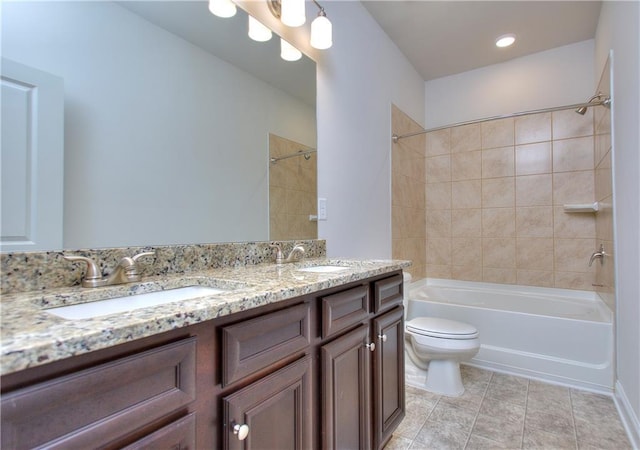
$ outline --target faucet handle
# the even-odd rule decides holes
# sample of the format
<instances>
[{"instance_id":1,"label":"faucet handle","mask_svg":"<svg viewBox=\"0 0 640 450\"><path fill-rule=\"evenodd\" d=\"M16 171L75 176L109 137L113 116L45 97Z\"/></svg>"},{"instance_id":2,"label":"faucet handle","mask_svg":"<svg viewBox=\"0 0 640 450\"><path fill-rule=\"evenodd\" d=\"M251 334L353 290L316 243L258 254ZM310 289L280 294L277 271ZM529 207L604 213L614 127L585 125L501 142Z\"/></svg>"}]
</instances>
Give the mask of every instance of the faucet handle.
<instances>
[{"instance_id":1,"label":"faucet handle","mask_svg":"<svg viewBox=\"0 0 640 450\"><path fill-rule=\"evenodd\" d=\"M156 252L154 251L150 251L148 252L142 252L133 256L132 259L135 262L137 262L140 258L150 256L156 256Z\"/></svg>"},{"instance_id":2,"label":"faucet handle","mask_svg":"<svg viewBox=\"0 0 640 450\"><path fill-rule=\"evenodd\" d=\"M63 255L64 259L73 262L85 262L87 266L86 273L84 279L87 280L97 280L102 279L102 275L98 268L96 263L90 258L82 256L69 256Z\"/></svg>"},{"instance_id":3,"label":"faucet handle","mask_svg":"<svg viewBox=\"0 0 640 450\"><path fill-rule=\"evenodd\" d=\"M269 245L272 249L273 248L277 249L276 256L276 264L282 264L283 258L282 248L280 244L278 243L272 243Z\"/></svg>"}]
</instances>

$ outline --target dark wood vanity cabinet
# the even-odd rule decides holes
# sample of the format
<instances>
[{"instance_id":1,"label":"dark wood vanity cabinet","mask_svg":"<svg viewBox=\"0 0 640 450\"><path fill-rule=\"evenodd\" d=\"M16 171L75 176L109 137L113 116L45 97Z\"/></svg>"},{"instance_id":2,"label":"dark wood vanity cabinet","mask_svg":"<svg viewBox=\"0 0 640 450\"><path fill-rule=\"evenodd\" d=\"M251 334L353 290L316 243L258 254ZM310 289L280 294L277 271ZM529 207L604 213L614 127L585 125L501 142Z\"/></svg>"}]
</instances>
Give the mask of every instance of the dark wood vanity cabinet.
<instances>
[{"instance_id":1,"label":"dark wood vanity cabinet","mask_svg":"<svg viewBox=\"0 0 640 450\"><path fill-rule=\"evenodd\" d=\"M395 272L254 309L11 374L2 377L2 449L45 448L207 449L382 449L404 415L404 346L401 272Z\"/></svg>"}]
</instances>

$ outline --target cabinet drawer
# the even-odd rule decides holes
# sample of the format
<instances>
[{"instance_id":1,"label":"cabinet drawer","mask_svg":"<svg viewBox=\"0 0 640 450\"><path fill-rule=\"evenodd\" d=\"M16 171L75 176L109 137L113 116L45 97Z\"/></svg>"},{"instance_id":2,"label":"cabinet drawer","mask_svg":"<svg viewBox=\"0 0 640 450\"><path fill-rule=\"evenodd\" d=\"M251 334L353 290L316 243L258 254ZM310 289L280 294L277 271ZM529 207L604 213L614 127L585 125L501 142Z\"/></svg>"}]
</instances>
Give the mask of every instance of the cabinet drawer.
<instances>
[{"instance_id":1,"label":"cabinet drawer","mask_svg":"<svg viewBox=\"0 0 640 450\"><path fill-rule=\"evenodd\" d=\"M346 329L366 319L369 313L369 291L368 286L362 285L334 294L321 298L322 310L322 337L326 338Z\"/></svg>"},{"instance_id":2,"label":"cabinet drawer","mask_svg":"<svg viewBox=\"0 0 640 450\"><path fill-rule=\"evenodd\" d=\"M374 313L378 313L390 309L403 301L403 277L400 273L391 277L374 282Z\"/></svg>"},{"instance_id":3,"label":"cabinet drawer","mask_svg":"<svg viewBox=\"0 0 640 450\"><path fill-rule=\"evenodd\" d=\"M167 425L150 434L128 446L125 447L121 450L141 450L146 449L150 450L159 449L184 450L195 450L196 434L196 426L195 413L190 414Z\"/></svg>"},{"instance_id":4,"label":"cabinet drawer","mask_svg":"<svg viewBox=\"0 0 640 450\"><path fill-rule=\"evenodd\" d=\"M309 321L310 307L309 303L304 303L222 328L222 384L225 386L288 357L306 348L310 343L310 326Z\"/></svg>"},{"instance_id":5,"label":"cabinet drawer","mask_svg":"<svg viewBox=\"0 0 640 450\"><path fill-rule=\"evenodd\" d=\"M1 404L2 420L2 448L28 448L45 444L47 448L90 448L102 446L118 439L149 423L183 407L195 399L195 368L196 338L190 338L117 360L3 395Z\"/></svg>"}]
</instances>

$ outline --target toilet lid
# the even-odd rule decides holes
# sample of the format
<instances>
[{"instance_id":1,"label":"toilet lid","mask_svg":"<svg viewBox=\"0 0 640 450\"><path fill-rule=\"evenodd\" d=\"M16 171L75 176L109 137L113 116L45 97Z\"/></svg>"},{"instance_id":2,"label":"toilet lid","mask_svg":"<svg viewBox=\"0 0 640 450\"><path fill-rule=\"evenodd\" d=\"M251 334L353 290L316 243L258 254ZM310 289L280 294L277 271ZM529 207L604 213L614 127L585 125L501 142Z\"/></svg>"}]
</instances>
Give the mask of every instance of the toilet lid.
<instances>
[{"instance_id":1,"label":"toilet lid","mask_svg":"<svg viewBox=\"0 0 640 450\"><path fill-rule=\"evenodd\" d=\"M407 322L406 327L407 331L426 336L453 339L473 339L478 337L478 332L476 328L469 324L461 322L446 319L431 317L418 317Z\"/></svg>"}]
</instances>

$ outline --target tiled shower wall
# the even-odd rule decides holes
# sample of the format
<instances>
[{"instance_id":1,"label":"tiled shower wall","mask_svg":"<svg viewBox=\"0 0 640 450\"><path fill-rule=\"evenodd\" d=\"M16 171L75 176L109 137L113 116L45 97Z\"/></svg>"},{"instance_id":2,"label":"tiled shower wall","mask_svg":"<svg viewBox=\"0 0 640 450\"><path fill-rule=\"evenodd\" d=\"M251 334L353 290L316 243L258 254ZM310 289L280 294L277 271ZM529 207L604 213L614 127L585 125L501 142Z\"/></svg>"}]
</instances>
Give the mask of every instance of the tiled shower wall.
<instances>
[{"instance_id":1,"label":"tiled shower wall","mask_svg":"<svg viewBox=\"0 0 640 450\"><path fill-rule=\"evenodd\" d=\"M393 145L392 158L392 257L398 259L407 259L412 260L413 264L409 271L417 280L426 277L426 242L425 179L425 134L408 139L404 139ZM422 127L393 105L392 110L392 128L396 134L402 134L421 131Z\"/></svg>"},{"instance_id":2,"label":"tiled shower wall","mask_svg":"<svg viewBox=\"0 0 640 450\"><path fill-rule=\"evenodd\" d=\"M308 160L302 156L289 158L269 164L269 240L276 240L317 239L317 221L310 220L310 215L317 215L317 153L311 153ZM270 159L297 153L301 150L310 150L311 148L290 140L270 133L269 138L269 147Z\"/></svg>"},{"instance_id":3,"label":"tiled shower wall","mask_svg":"<svg viewBox=\"0 0 640 450\"><path fill-rule=\"evenodd\" d=\"M595 197L594 166L594 126L593 107L583 116L569 110L496 120L471 125L448 128L427 134L425 143L426 277L593 290L595 267L588 267L589 256L596 250L596 221L594 213L566 213L563 204L594 202ZM393 203L405 202L393 209L394 257L412 259L409 252L417 250L401 246L404 234L394 229L410 219L395 217L404 209L410 209L408 198L420 198L420 194L405 191L421 189L422 183L417 180L408 187L395 178L400 174L409 177L397 164L402 164L399 148L414 148L413 153L420 155L418 137L402 139L393 149ZM394 132L400 134L408 132L398 128L394 120ZM406 117L398 123L410 123ZM402 114L394 108L394 116Z\"/></svg>"},{"instance_id":4,"label":"tiled shower wall","mask_svg":"<svg viewBox=\"0 0 640 450\"><path fill-rule=\"evenodd\" d=\"M595 198L599 203L600 209L596 215L596 243L598 248L602 243L607 255L604 259L602 264L596 263L596 290L602 299L611 309L615 311L614 280L614 263L613 254L614 250L613 237L613 206L612 171L611 110L602 106L594 108L595 140ZM610 97L610 64L607 60L598 88L598 92Z\"/></svg>"}]
</instances>

